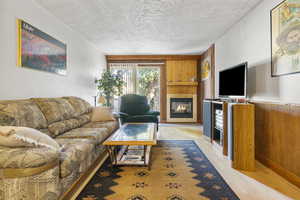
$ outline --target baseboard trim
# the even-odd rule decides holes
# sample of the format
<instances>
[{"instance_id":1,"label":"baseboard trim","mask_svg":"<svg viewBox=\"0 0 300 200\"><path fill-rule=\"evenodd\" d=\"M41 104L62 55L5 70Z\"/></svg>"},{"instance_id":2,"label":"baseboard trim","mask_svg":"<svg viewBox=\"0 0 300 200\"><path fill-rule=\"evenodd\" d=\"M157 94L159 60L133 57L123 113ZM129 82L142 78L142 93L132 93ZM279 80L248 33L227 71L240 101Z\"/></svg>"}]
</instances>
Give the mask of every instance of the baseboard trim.
<instances>
[{"instance_id":1,"label":"baseboard trim","mask_svg":"<svg viewBox=\"0 0 300 200\"><path fill-rule=\"evenodd\" d=\"M59 199L60 200L75 200L76 198L81 192L84 188L89 182L98 170L102 165L107 158L108 157L108 153L106 151L102 154L101 154L89 168L86 172L79 177L72 185Z\"/></svg>"},{"instance_id":2,"label":"baseboard trim","mask_svg":"<svg viewBox=\"0 0 300 200\"><path fill-rule=\"evenodd\" d=\"M284 168L279 165L273 161L269 159L264 157L261 155L256 155L256 159L260 161L260 162L268 167L293 184L300 188L300 177Z\"/></svg>"}]
</instances>

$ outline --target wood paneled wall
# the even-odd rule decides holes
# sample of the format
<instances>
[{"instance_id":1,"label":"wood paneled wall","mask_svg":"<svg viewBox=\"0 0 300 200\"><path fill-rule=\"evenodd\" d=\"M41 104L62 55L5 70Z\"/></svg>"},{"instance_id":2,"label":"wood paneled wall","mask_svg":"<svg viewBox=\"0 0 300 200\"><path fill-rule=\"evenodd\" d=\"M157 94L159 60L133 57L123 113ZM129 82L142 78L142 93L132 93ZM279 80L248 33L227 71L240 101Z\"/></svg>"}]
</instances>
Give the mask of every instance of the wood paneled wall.
<instances>
[{"instance_id":1,"label":"wood paneled wall","mask_svg":"<svg viewBox=\"0 0 300 200\"><path fill-rule=\"evenodd\" d=\"M193 81L190 79L194 78L197 79L197 60L168 60L167 62L166 60L167 70L167 81L170 82L189 82Z\"/></svg>"},{"instance_id":2,"label":"wood paneled wall","mask_svg":"<svg viewBox=\"0 0 300 200\"><path fill-rule=\"evenodd\" d=\"M209 78L203 81L202 80L201 88L203 99L205 99L214 98L215 96L215 47L213 44L202 56L202 61L203 62L208 58L210 58L211 65L210 76ZM203 63L201 63L201 64L202 65Z\"/></svg>"},{"instance_id":3,"label":"wood paneled wall","mask_svg":"<svg viewBox=\"0 0 300 200\"><path fill-rule=\"evenodd\" d=\"M201 58L201 56L199 55L107 55L106 58L108 62L121 61L121 62L126 61L158 61L175 60L189 60L194 59L196 60Z\"/></svg>"},{"instance_id":4,"label":"wood paneled wall","mask_svg":"<svg viewBox=\"0 0 300 200\"><path fill-rule=\"evenodd\" d=\"M256 154L256 159L263 163L294 184L300 187L300 105L290 104L282 104L258 102L252 102L256 105L255 114L255 132Z\"/></svg>"},{"instance_id":5,"label":"wood paneled wall","mask_svg":"<svg viewBox=\"0 0 300 200\"><path fill-rule=\"evenodd\" d=\"M202 123L202 104L204 99L213 99L215 96L215 45L212 45L210 48L201 55L201 60L199 68L199 80L201 80L201 65L202 67L204 61L208 59L210 59L211 65L210 77L206 80L202 81L200 81L201 83L198 88L198 92L199 96L198 101L198 105L200 105L198 109L199 116L198 117L200 123Z\"/></svg>"},{"instance_id":6,"label":"wood paneled wall","mask_svg":"<svg viewBox=\"0 0 300 200\"><path fill-rule=\"evenodd\" d=\"M190 81L190 79L195 72L196 79L197 77L197 63L201 57L200 55L107 55L106 57L107 63L118 62L142 62L149 63L154 62L164 63L160 65L161 69L161 76L160 80L161 84L161 95L160 99L161 103L161 110L160 108L161 113L160 118L161 122L166 122L166 110L167 102L166 104L167 89L172 94L178 93L191 94L197 94L197 86L189 87L191 86L179 86L181 87L173 86L167 86L167 79L180 81ZM173 69L169 71L170 76L167 75L167 61L172 66L179 66L179 68ZM192 69L191 65L195 65L195 69ZM172 72L177 72L176 74Z\"/></svg>"},{"instance_id":7,"label":"wood paneled wall","mask_svg":"<svg viewBox=\"0 0 300 200\"><path fill-rule=\"evenodd\" d=\"M192 82L197 82L197 66L198 60L193 59L195 60L168 60L166 61L167 73L167 83L174 83L174 85L168 85L167 88L167 94L197 94L197 85L192 85ZM184 82L188 85L179 85ZM194 79L196 80L191 80Z\"/></svg>"},{"instance_id":8,"label":"wood paneled wall","mask_svg":"<svg viewBox=\"0 0 300 200\"><path fill-rule=\"evenodd\" d=\"M166 68L165 64L161 66L160 71L160 120L161 122L165 122L167 118L166 107L167 103L167 99L165 94L167 93L166 76Z\"/></svg>"}]
</instances>

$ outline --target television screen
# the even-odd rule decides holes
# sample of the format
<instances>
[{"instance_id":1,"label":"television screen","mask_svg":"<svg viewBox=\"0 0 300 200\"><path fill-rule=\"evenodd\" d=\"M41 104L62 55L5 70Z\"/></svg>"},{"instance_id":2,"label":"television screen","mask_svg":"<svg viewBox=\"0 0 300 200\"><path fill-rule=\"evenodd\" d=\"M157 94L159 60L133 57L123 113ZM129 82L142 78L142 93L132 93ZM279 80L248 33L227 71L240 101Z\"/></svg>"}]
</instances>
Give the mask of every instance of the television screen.
<instances>
[{"instance_id":1,"label":"television screen","mask_svg":"<svg viewBox=\"0 0 300 200\"><path fill-rule=\"evenodd\" d=\"M219 96L222 97L228 97L233 96L242 97L246 97L246 92L247 72L247 63L243 63L241 64L236 66L219 72Z\"/></svg>"}]
</instances>

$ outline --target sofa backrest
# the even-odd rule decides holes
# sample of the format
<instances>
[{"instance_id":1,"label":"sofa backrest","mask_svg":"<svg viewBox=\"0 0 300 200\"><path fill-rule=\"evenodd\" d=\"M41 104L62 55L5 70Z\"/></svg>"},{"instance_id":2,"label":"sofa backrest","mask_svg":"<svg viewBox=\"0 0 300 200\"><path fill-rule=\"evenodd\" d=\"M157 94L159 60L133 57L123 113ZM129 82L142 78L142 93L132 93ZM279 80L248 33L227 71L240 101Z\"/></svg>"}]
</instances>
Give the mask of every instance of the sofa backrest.
<instances>
[{"instance_id":1,"label":"sofa backrest","mask_svg":"<svg viewBox=\"0 0 300 200\"><path fill-rule=\"evenodd\" d=\"M77 97L63 97L61 98L35 98L23 100L8 100L0 101L0 126L21 126L33 128L38 129L43 132L54 138L60 134L83 125L90 122L90 117L92 109L91 105L84 100Z\"/></svg>"},{"instance_id":2,"label":"sofa backrest","mask_svg":"<svg viewBox=\"0 0 300 200\"><path fill-rule=\"evenodd\" d=\"M21 126L33 128L38 129L46 129L48 126L47 120L39 108L38 105L33 102L29 100L9 100L5 101L0 101L0 125L3 126Z\"/></svg>"},{"instance_id":3,"label":"sofa backrest","mask_svg":"<svg viewBox=\"0 0 300 200\"><path fill-rule=\"evenodd\" d=\"M31 100L35 102L37 104L47 120L48 124L49 125L55 122L57 122L70 119L73 117L75 112L73 107L66 99L60 98L32 98Z\"/></svg>"},{"instance_id":4,"label":"sofa backrest","mask_svg":"<svg viewBox=\"0 0 300 200\"><path fill-rule=\"evenodd\" d=\"M77 117L84 114L89 113L92 111L92 106L86 101L82 99L77 97L72 97L73 96L69 97L64 97L62 98L68 100L69 103L73 106L74 110L75 111L74 116Z\"/></svg>"},{"instance_id":5,"label":"sofa backrest","mask_svg":"<svg viewBox=\"0 0 300 200\"><path fill-rule=\"evenodd\" d=\"M91 112L92 108L89 103L77 97L64 97L62 98L32 98L31 100L37 104L47 120L48 125L48 129L52 137L55 137L63 133L72 129L77 128L91 121L90 120L89 112Z\"/></svg>"}]
</instances>

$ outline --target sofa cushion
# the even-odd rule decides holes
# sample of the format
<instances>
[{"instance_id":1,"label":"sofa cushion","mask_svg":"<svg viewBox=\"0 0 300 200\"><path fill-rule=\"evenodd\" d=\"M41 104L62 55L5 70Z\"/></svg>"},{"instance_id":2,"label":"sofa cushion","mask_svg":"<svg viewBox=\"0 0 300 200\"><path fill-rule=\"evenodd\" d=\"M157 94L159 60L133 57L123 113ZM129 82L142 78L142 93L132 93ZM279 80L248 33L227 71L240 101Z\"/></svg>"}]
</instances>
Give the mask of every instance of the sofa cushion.
<instances>
[{"instance_id":1,"label":"sofa cushion","mask_svg":"<svg viewBox=\"0 0 300 200\"><path fill-rule=\"evenodd\" d=\"M80 125L81 126L86 124L90 122L91 120L91 115L89 114L85 114L77 117L76 118L78 121Z\"/></svg>"},{"instance_id":2,"label":"sofa cushion","mask_svg":"<svg viewBox=\"0 0 300 200\"><path fill-rule=\"evenodd\" d=\"M75 113L74 109L70 103L65 99L61 98L33 98L32 100L38 105L40 109L43 113L48 122L48 124L52 124L52 123L56 122L73 118Z\"/></svg>"},{"instance_id":3,"label":"sofa cushion","mask_svg":"<svg viewBox=\"0 0 300 200\"><path fill-rule=\"evenodd\" d=\"M61 160L60 165L60 175L63 179L64 178L70 175L72 172L80 169L81 165L86 165L86 163L82 163L89 157L95 156L93 155L92 155L94 151L95 145L91 140L87 139L73 139L57 138L55 139L62 147L60 159ZM88 163L91 164L93 163Z\"/></svg>"},{"instance_id":4,"label":"sofa cushion","mask_svg":"<svg viewBox=\"0 0 300 200\"><path fill-rule=\"evenodd\" d=\"M107 128L109 133L111 133L115 131L115 130L119 128L119 124L118 121L109 121L105 122L91 122L83 126L83 128Z\"/></svg>"},{"instance_id":5,"label":"sofa cushion","mask_svg":"<svg viewBox=\"0 0 300 200\"><path fill-rule=\"evenodd\" d=\"M91 120L93 122L98 122L111 121L115 121L115 119L112 112L111 108L107 107L99 107L101 106L93 108Z\"/></svg>"},{"instance_id":6,"label":"sofa cushion","mask_svg":"<svg viewBox=\"0 0 300 200\"><path fill-rule=\"evenodd\" d=\"M75 111L75 116L77 116L77 117L84 114L88 113L92 111L92 108L90 104L84 100L80 98L76 97L62 97L67 100L68 100L68 101L73 107Z\"/></svg>"},{"instance_id":7,"label":"sofa cushion","mask_svg":"<svg viewBox=\"0 0 300 200\"><path fill-rule=\"evenodd\" d=\"M51 162L52 162L58 159L60 154L59 151L55 151L46 147L34 148L29 147L25 148L16 148L2 147L1 145L0 150L0 168L24 168L39 167Z\"/></svg>"},{"instance_id":8,"label":"sofa cushion","mask_svg":"<svg viewBox=\"0 0 300 200\"><path fill-rule=\"evenodd\" d=\"M64 138L73 139L84 138L91 139L95 144L99 144L101 143L110 135L107 129L105 128L76 128L78 129L74 129L59 136L56 138Z\"/></svg>"},{"instance_id":9,"label":"sofa cushion","mask_svg":"<svg viewBox=\"0 0 300 200\"><path fill-rule=\"evenodd\" d=\"M49 132L50 132L52 137L55 137L72 129L80 127L80 125L79 120L75 119L68 119L70 120L66 120L53 123L52 124L48 126Z\"/></svg>"},{"instance_id":10,"label":"sofa cushion","mask_svg":"<svg viewBox=\"0 0 300 200\"><path fill-rule=\"evenodd\" d=\"M45 147L50 148L56 151L59 151L59 146L52 138L45 134L35 129L30 128L26 127L4 126L0 126L0 144L1 146L10 147Z\"/></svg>"},{"instance_id":11,"label":"sofa cushion","mask_svg":"<svg viewBox=\"0 0 300 200\"><path fill-rule=\"evenodd\" d=\"M38 106L33 102L29 100L12 100L10 101L0 101L0 125L3 126L21 126L39 129L47 128L47 123L46 119L41 111Z\"/></svg>"}]
</instances>

